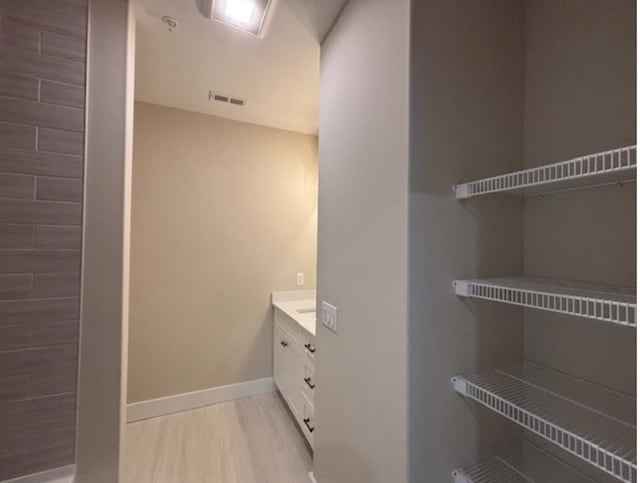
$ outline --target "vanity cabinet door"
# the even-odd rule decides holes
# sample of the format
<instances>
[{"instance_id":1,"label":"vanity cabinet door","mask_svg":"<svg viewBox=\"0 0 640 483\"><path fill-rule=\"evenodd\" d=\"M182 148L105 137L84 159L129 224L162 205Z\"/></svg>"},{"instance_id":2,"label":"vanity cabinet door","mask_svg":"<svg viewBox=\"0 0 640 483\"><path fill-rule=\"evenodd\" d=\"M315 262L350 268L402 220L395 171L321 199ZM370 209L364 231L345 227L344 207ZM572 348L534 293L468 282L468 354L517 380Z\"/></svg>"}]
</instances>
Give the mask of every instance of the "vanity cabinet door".
<instances>
[{"instance_id":1,"label":"vanity cabinet door","mask_svg":"<svg viewBox=\"0 0 640 483\"><path fill-rule=\"evenodd\" d=\"M290 340L277 324L274 329L274 380L277 387L286 398L287 387L286 386L287 377L286 370L286 361L290 347Z\"/></svg>"},{"instance_id":2,"label":"vanity cabinet door","mask_svg":"<svg viewBox=\"0 0 640 483\"><path fill-rule=\"evenodd\" d=\"M286 366L285 370L286 374L286 381L287 391L289 391L288 398L289 405L294 415L298 418L302 415L303 407L302 408L304 369L303 356L296 348L292 348L288 355L286 362Z\"/></svg>"},{"instance_id":3,"label":"vanity cabinet door","mask_svg":"<svg viewBox=\"0 0 640 483\"><path fill-rule=\"evenodd\" d=\"M274 380L277 387L289 406L294 415L298 418L302 413L302 386L304 374L303 356L291 336L276 323L274 331Z\"/></svg>"}]
</instances>

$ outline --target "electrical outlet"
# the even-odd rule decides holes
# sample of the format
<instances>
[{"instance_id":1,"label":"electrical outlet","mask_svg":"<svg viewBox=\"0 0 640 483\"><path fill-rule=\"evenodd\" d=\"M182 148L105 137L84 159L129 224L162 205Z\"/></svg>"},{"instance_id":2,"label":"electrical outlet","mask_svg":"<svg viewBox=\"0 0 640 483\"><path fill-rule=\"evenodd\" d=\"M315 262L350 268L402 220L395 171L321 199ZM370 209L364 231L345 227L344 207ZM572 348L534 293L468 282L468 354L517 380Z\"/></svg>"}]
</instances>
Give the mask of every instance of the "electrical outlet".
<instances>
[{"instance_id":1,"label":"electrical outlet","mask_svg":"<svg viewBox=\"0 0 640 483\"><path fill-rule=\"evenodd\" d=\"M337 334L337 308L329 303L322 301L322 324L326 327L332 331Z\"/></svg>"},{"instance_id":2,"label":"electrical outlet","mask_svg":"<svg viewBox=\"0 0 640 483\"><path fill-rule=\"evenodd\" d=\"M299 272L298 271L296 280L297 286L303 286L304 284L304 274L303 272Z\"/></svg>"}]
</instances>

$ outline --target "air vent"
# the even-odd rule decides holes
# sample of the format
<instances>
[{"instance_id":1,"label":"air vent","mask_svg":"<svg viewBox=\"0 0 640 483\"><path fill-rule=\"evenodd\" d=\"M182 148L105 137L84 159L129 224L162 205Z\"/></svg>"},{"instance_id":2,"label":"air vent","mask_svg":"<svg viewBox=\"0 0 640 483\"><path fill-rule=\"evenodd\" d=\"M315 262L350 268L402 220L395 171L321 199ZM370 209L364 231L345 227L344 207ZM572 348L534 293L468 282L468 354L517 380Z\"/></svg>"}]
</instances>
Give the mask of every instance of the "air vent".
<instances>
[{"instance_id":1,"label":"air vent","mask_svg":"<svg viewBox=\"0 0 640 483\"><path fill-rule=\"evenodd\" d=\"M243 107L246 103L246 99L241 98L237 97L233 97L223 94L217 93L213 91L209 91L209 100L230 104L237 106Z\"/></svg>"}]
</instances>

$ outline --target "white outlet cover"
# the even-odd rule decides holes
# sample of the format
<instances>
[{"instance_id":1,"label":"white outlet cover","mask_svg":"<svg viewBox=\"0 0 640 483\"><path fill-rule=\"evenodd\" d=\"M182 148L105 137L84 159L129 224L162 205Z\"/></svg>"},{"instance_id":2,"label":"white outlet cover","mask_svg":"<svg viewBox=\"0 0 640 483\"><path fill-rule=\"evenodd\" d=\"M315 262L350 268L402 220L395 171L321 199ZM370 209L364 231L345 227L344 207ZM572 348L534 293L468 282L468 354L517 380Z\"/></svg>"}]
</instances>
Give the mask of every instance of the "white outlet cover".
<instances>
[{"instance_id":1,"label":"white outlet cover","mask_svg":"<svg viewBox=\"0 0 640 483\"><path fill-rule=\"evenodd\" d=\"M298 286L303 286L304 284L304 273L302 272L298 272L296 278L296 282Z\"/></svg>"},{"instance_id":2,"label":"white outlet cover","mask_svg":"<svg viewBox=\"0 0 640 483\"><path fill-rule=\"evenodd\" d=\"M322 319L322 324L326 327L332 331L337 334L337 309L338 308L327 302L323 301L322 304L322 311L321 315Z\"/></svg>"}]
</instances>

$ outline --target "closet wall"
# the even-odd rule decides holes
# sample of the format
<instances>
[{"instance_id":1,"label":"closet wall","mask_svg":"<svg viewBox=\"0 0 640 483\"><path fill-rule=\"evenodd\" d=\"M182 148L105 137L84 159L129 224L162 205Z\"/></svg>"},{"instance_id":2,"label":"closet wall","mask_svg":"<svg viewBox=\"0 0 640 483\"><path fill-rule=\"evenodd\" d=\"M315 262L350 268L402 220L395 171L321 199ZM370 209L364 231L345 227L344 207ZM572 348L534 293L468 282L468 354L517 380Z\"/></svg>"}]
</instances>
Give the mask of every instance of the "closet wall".
<instances>
[{"instance_id":1,"label":"closet wall","mask_svg":"<svg viewBox=\"0 0 640 483\"><path fill-rule=\"evenodd\" d=\"M526 5L526 50L524 132L524 161L527 168L636 143L635 4L634 0L562 0L529 0ZM525 203L525 273L529 275L617 285L635 285L636 277L636 184L630 183L623 186L613 186L528 198ZM635 393L635 333L632 329L612 326L598 321L529 310L525 314L525 353L527 358L547 366L630 393Z\"/></svg>"},{"instance_id":2,"label":"closet wall","mask_svg":"<svg viewBox=\"0 0 640 483\"><path fill-rule=\"evenodd\" d=\"M636 3L631 0L600 1L596 0L529 0L526 6L526 50L524 132L523 156L526 168L636 143ZM529 275L634 287L636 281L636 183L629 183L527 198L525 202L525 273ZM636 390L636 334L634 329L587 319L527 309L525 313L525 358L580 378L635 396ZM615 481L536 437L527 435L532 440L601 481Z\"/></svg>"},{"instance_id":3,"label":"closet wall","mask_svg":"<svg viewBox=\"0 0 640 483\"><path fill-rule=\"evenodd\" d=\"M326 301L338 307L338 332L333 333L318 323L316 341L318 348L315 375L317 380L314 443L314 473L319 483L386 483L407 481L407 370L408 195L409 163L409 38L410 2L406 0L349 0L323 44L321 54L318 221L318 301Z\"/></svg>"},{"instance_id":4,"label":"closet wall","mask_svg":"<svg viewBox=\"0 0 640 483\"><path fill-rule=\"evenodd\" d=\"M520 430L490 413L475 411L451 389L451 377L460 373L474 373L489 370L501 363L521 359L523 354L522 309L488 302L462 302L454 293L451 283L454 279L514 275L523 271L523 203L508 197L489 197L462 203L456 199L451 186L461 181L521 169L522 159L524 81L524 4L508 0L429 1L412 3L410 217L409 401L410 482L450 481L452 470L514 445L521 437Z\"/></svg>"},{"instance_id":5,"label":"closet wall","mask_svg":"<svg viewBox=\"0 0 640 483\"><path fill-rule=\"evenodd\" d=\"M636 77L635 4L632 0L532 0L514 1L485 0L427 1L412 3L410 216L409 389L410 481L450 481L452 470L473 464L502 450L516 447L522 439L538 439L452 389L451 377L460 374L473 375L526 359L579 378L635 396L636 329L604 322L456 296L450 284L454 279L514 275L538 276L615 285L635 286L635 182L525 198L502 193L458 201L451 189L454 184L566 160L584 154L635 144ZM563 459L591 474L599 482L616 481L555 447L536 441Z\"/></svg>"}]
</instances>

